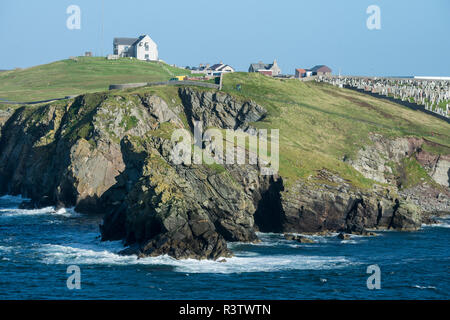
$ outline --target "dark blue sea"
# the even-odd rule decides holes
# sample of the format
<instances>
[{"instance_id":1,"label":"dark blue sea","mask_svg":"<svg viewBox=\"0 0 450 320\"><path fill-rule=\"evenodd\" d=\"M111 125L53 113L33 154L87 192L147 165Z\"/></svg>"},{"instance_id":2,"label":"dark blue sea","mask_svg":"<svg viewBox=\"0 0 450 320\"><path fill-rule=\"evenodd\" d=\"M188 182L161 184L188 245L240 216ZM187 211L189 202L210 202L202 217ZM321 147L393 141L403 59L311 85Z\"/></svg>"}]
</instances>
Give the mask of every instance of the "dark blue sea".
<instances>
[{"instance_id":1,"label":"dark blue sea","mask_svg":"<svg viewBox=\"0 0 450 320\"><path fill-rule=\"evenodd\" d=\"M230 244L236 255L224 263L209 261L178 261L166 256L154 258L138 259L134 256L124 257L116 253L123 248L120 242L100 242L98 226L101 222L101 216L85 216L68 209L55 210L51 208L36 210L24 210L16 208L23 199L7 196L0 198L0 299L449 299L450 239L449 219L442 219L439 224L423 227L420 231L411 233L383 232L377 237L356 236L344 241L337 239L335 235L324 237L315 236L317 244L302 244L286 240L279 234L259 234L262 242L258 244ZM69 290L66 284L68 276L67 268L72 265L79 266L81 273L81 290ZM371 265L378 265L380 269L381 290L369 290L366 283L368 276L367 267Z\"/></svg>"}]
</instances>

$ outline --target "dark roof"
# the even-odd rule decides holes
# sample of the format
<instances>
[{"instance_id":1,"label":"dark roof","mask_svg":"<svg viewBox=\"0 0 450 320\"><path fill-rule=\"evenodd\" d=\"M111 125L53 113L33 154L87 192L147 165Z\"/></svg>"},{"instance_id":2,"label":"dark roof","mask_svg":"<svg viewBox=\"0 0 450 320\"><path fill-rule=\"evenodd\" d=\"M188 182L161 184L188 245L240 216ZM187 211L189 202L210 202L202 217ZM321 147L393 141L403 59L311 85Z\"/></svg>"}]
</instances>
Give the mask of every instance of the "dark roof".
<instances>
[{"instance_id":1,"label":"dark roof","mask_svg":"<svg viewBox=\"0 0 450 320\"><path fill-rule=\"evenodd\" d=\"M212 70L215 70L220 68L223 64L215 64L209 68Z\"/></svg>"},{"instance_id":2,"label":"dark roof","mask_svg":"<svg viewBox=\"0 0 450 320\"><path fill-rule=\"evenodd\" d=\"M229 66L229 65L224 64L220 63L221 64L215 64L209 68L212 70L215 71L221 71L225 68Z\"/></svg>"},{"instance_id":3,"label":"dark roof","mask_svg":"<svg viewBox=\"0 0 450 320\"><path fill-rule=\"evenodd\" d=\"M332 70L330 68L325 65L317 65L312 68L308 70L310 71L315 72L330 72L331 74Z\"/></svg>"},{"instance_id":4,"label":"dark roof","mask_svg":"<svg viewBox=\"0 0 450 320\"><path fill-rule=\"evenodd\" d=\"M262 69L268 70L272 68L273 64L265 64L260 62L258 63L253 63L251 64L251 68L256 71L257 70L264 70Z\"/></svg>"},{"instance_id":5,"label":"dark roof","mask_svg":"<svg viewBox=\"0 0 450 320\"><path fill-rule=\"evenodd\" d=\"M146 35L143 35L138 38L134 40L136 41L132 44L134 45L138 44L142 39L146 37Z\"/></svg>"},{"instance_id":6,"label":"dark roof","mask_svg":"<svg viewBox=\"0 0 450 320\"><path fill-rule=\"evenodd\" d=\"M139 38L114 38L114 45L128 45L130 46L134 44L138 39Z\"/></svg>"}]
</instances>

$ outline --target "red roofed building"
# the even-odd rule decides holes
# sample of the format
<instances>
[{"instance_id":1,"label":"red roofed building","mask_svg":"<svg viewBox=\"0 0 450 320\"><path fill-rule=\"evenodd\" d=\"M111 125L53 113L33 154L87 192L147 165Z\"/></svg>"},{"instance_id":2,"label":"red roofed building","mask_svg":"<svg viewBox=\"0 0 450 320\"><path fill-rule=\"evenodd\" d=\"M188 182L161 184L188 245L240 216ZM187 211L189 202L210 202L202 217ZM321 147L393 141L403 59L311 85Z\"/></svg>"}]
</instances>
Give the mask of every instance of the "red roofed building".
<instances>
[{"instance_id":1,"label":"red roofed building","mask_svg":"<svg viewBox=\"0 0 450 320\"><path fill-rule=\"evenodd\" d=\"M295 70L295 78L302 78L306 76L306 70L301 68L299 68Z\"/></svg>"}]
</instances>

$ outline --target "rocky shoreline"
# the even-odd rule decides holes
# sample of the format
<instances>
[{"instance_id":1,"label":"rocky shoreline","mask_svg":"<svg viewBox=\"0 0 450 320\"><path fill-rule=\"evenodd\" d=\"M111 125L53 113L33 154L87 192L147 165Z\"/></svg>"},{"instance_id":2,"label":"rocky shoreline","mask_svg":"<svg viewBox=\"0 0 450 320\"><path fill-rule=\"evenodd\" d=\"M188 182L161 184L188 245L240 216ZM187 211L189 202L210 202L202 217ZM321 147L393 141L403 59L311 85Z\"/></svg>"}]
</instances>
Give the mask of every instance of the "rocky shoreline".
<instances>
[{"instance_id":1,"label":"rocky shoreline","mask_svg":"<svg viewBox=\"0 0 450 320\"><path fill-rule=\"evenodd\" d=\"M314 176L286 186L281 176L261 176L258 165L175 165L169 161L173 145L170 139L170 130L177 128L193 129L193 121L202 121L205 127L251 131L251 123L263 120L267 113L265 108L251 101L240 101L230 95L216 91L179 87L177 98L181 103L174 103L154 94L87 94L68 101L57 102L35 107L22 107L1 113L0 158L0 194L20 194L32 200L26 206L39 207L53 205L60 207L74 207L81 213L106 213L100 229L103 240L124 240L126 247L121 254L136 254L140 256L157 256L166 254L178 259L215 259L232 256L232 252L227 247L227 242L257 242L256 232L297 233L315 233L334 232L368 234L373 230L394 229L404 231L418 230L423 223L433 223L432 215L450 212L450 194L447 175L450 169L450 155L435 156L419 148L425 141L415 138L388 139L378 135L371 136L373 144L360 151L355 160L344 159L365 177L376 181L372 190L360 190L329 170L323 169ZM402 173L391 169L399 167L406 157L414 157L427 171L431 179L409 188L402 188ZM295 241L308 241L300 238Z\"/></svg>"}]
</instances>

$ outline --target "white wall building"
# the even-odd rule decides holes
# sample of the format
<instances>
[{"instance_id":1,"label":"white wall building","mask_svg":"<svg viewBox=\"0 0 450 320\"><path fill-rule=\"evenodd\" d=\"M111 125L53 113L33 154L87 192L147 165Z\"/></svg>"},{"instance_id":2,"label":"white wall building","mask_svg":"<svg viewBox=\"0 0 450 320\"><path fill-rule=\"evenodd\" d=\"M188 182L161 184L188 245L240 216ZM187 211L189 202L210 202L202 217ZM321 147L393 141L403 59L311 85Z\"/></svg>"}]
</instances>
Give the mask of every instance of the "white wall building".
<instances>
[{"instance_id":1,"label":"white wall building","mask_svg":"<svg viewBox=\"0 0 450 320\"><path fill-rule=\"evenodd\" d=\"M138 38L114 38L113 46L113 50L114 54L120 57L133 57L140 60L155 61L159 61L158 49L157 44L147 35L143 35Z\"/></svg>"},{"instance_id":2,"label":"white wall building","mask_svg":"<svg viewBox=\"0 0 450 320\"><path fill-rule=\"evenodd\" d=\"M216 64L206 69L206 74L213 76L214 75L219 75L223 73L231 73L235 72L234 68L231 67L231 66L221 63L217 64Z\"/></svg>"}]
</instances>

